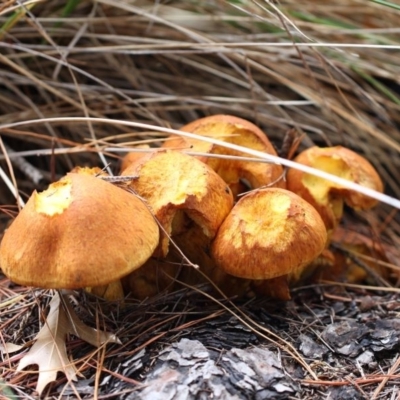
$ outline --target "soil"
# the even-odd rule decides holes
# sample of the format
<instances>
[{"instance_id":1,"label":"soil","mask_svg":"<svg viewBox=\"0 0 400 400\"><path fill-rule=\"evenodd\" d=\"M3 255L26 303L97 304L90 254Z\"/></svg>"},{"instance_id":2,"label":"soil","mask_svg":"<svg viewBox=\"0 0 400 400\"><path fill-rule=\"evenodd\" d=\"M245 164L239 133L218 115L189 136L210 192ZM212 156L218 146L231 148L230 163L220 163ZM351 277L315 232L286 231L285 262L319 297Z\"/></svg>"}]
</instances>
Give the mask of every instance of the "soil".
<instances>
[{"instance_id":1,"label":"soil","mask_svg":"<svg viewBox=\"0 0 400 400\"><path fill-rule=\"evenodd\" d=\"M396 361L400 347L400 302L397 294L345 288L341 286L316 285L293 290L291 301L285 303L263 299L217 303L197 290L185 290L163 295L143 303L129 302L122 306L102 302L82 292L76 293L77 311L86 323L93 326L97 316L102 327L117 334L122 343L109 345L102 360L94 353L91 346L73 337L69 338L67 346L72 358L81 369L83 377L70 385L61 373L58 381L47 386L45 398L77 399L76 392L83 399L89 398L148 399L338 399L383 399L396 398L399 394L399 378ZM1 316L3 341L23 344L38 331L38 302L44 310L50 296L46 292L25 290L23 302L32 304L28 314L17 315L21 306L16 303ZM2 360L3 378L8 382L16 398L35 398L36 374L14 372L20 355ZM308 366L309 372L299 362L298 356L290 348L291 344Z\"/></svg>"}]
</instances>

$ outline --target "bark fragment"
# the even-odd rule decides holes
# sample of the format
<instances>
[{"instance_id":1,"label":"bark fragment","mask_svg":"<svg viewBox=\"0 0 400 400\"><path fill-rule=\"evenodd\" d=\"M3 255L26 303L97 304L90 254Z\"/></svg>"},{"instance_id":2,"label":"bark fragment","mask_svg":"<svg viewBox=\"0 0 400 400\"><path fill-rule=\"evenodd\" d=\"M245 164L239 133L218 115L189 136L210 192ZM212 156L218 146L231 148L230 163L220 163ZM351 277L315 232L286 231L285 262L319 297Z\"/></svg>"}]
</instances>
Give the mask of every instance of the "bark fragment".
<instances>
[{"instance_id":1,"label":"bark fragment","mask_svg":"<svg viewBox=\"0 0 400 400\"><path fill-rule=\"evenodd\" d=\"M293 395L297 389L297 384L289 377L285 375L281 362L275 353L263 348L254 348L242 349L234 348L222 353L213 349L207 349L199 340L181 339L180 341L169 346L161 352L153 370L146 378L143 389L131 394L127 399L154 400L207 399L211 398L226 399L286 399L289 395Z\"/></svg>"}]
</instances>

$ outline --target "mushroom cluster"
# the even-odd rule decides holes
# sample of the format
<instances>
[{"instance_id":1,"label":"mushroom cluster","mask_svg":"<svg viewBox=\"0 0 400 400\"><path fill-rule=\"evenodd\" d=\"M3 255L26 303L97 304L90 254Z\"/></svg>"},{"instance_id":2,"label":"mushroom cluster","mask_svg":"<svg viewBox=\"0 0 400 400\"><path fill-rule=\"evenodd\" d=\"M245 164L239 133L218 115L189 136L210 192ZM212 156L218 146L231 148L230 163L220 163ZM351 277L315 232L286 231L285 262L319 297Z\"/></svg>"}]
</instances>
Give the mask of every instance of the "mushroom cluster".
<instances>
[{"instance_id":1,"label":"mushroom cluster","mask_svg":"<svg viewBox=\"0 0 400 400\"><path fill-rule=\"evenodd\" d=\"M175 287L177 279L191 285L204 279L192 268L185 267L189 263L196 266L227 295L262 295L289 299L289 284L298 280L328 246L328 241L339 224L344 203L359 210L375 206L374 200L323 179L292 169L286 174L281 165L254 162L240 157L236 160L231 156L246 156L241 152L219 145L176 135L167 139L161 149L142 155L128 154L123 161L121 174L126 182L118 186L108 181L100 170L83 168L72 171L41 193L34 192L27 204L5 233L0 246L0 265L3 272L16 283L45 288L85 288L109 299L121 298L129 293L136 298L142 299ZM382 182L371 164L359 155L343 147L313 148L298 154L297 162L325 171L381 192ZM182 131L208 137L275 155L274 148L264 133L249 121L227 115L213 115L183 126ZM184 153L189 150L199 155L191 156Z\"/></svg>"}]
</instances>

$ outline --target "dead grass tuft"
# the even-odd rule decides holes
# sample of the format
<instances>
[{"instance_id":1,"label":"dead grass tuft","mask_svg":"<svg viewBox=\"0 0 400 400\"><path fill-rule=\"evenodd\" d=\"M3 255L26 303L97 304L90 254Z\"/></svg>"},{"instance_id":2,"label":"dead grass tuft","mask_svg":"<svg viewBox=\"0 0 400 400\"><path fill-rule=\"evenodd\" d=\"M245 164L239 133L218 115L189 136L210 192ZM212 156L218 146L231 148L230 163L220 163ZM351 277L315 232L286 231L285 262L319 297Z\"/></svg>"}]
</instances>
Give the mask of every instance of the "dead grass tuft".
<instances>
[{"instance_id":1,"label":"dead grass tuft","mask_svg":"<svg viewBox=\"0 0 400 400\"><path fill-rule=\"evenodd\" d=\"M215 113L228 113L252 120L265 131L277 148L281 148L285 132L294 128L304 136L301 146L342 144L365 155L377 169L385 182L386 194L400 200L398 173L400 166L400 55L399 7L392 2L347 0L332 2L303 1L265 2L255 0L181 1L68 0L35 1L8 0L0 6L0 233L33 190L43 188L77 165L101 166L117 173L120 159L130 145L148 143L156 147L165 137L165 133L122 125L117 121L129 121L159 127L175 129L197 118ZM298 352L305 335L322 345L320 335L326 324L360 317L359 301L372 295L374 304L367 319L394 319L398 305L395 293L368 293L365 288L328 288L321 286L294 291L294 300L281 309L262 300L233 305L225 300L218 302L191 288L120 308L78 295L77 307L83 318L119 333L123 346L113 345L96 353L73 337L68 347L88 382L74 385L71 395L83 398L93 396L93 386L99 399L109 393L121 398L138 389L162 347L183 337L201 337L207 344L214 327L228 326L226 336L233 330L237 348L261 343L272 347L271 338L280 343L286 370L295 356L311 373L301 376L301 398L326 398L318 386L351 385L365 398L391 398L399 363L388 352L365 370L330 348L329 361L309 358ZM1 341L28 345L42 320L49 298L49 293L13 286L4 278L0 283L0 313ZM345 223L348 228L366 232L385 247L389 265L399 267L400 221L397 209L382 203L374 212L353 214ZM1 375L18 398L30 395L35 385L35 375L13 373L18 356L3 356ZM55 384L49 391L49 398L59 398L61 389ZM233 313L243 320L234 328L228 324ZM127 359L139 368L130 370L123 365ZM221 349L230 347L220 338ZM94 118L112 121L104 124Z\"/></svg>"}]
</instances>

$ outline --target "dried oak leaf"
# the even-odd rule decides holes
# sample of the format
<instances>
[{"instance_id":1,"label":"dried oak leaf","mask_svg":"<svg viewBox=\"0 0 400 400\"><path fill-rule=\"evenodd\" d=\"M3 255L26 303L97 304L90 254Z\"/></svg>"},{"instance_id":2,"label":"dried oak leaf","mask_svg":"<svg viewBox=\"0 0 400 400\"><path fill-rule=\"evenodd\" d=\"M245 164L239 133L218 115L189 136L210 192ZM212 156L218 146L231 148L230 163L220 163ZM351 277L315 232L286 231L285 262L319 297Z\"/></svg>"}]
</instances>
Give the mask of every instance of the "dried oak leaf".
<instances>
[{"instance_id":1,"label":"dried oak leaf","mask_svg":"<svg viewBox=\"0 0 400 400\"><path fill-rule=\"evenodd\" d=\"M78 371L67 355L65 342L67 334L72 334L93 345L98 347L107 342L111 342L120 343L117 337L111 333L99 331L84 324L79 318L66 298L64 302L67 310L61 304L60 296L57 292L50 303L50 310L46 322L35 338L36 341L27 354L20 360L17 371L20 371L28 365L37 364L39 368L39 374L36 389L40 396L48 383L56 380L56 376L58 371L65 373L69 381L77 379Z\"/></svg>"}]
</instances>

